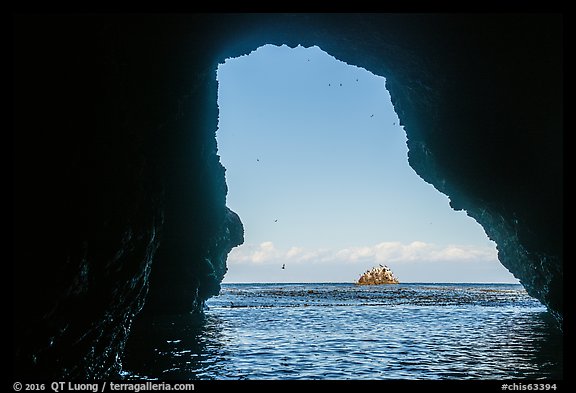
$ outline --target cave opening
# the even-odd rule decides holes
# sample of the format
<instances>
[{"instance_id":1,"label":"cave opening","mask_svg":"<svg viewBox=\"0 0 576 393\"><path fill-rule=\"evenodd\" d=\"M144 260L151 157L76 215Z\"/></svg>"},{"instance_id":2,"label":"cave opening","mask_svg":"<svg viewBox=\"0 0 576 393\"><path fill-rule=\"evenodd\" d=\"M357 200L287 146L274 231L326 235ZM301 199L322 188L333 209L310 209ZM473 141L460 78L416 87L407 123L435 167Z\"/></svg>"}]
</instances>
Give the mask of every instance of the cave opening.
<instances>
[{"instance_id":1,"label":"cave opening","mask_svg":"<svg viewBox=\"0 0 576 393\"><path fill-rule=\"evenodd\" d=\"M14 362L14 379L115 379L123 365L120 357L127 347L143 367L126 367L137 375L159 378L312 378L427 379L484 378L562 379L562 346L551 345L542 301L561 327L563 306L563 22L561 14L339 14L196 13L183 15L15 15L14 22ZM216 153L218 60L246 53L265 42L318 44L335 56L386 77L388 86L407 133L412 168L478 221L498 244L500 261L521 280L526 292L495 291L491 286L468 286L471 302L382 305L378 290L369 308L359 296L358 307L308 307L321 286L312 286L309 296L286 305L263 290L240 303L217 295L226 265L226 255L243 235L239 218L226 208L224 174ZM188 331L188 319L210 295L217 302L200 317L206 317L197 336ZM255 232L248 215L234 203L233 166L228 165L229 201L246 223L247 243ZM365 257L380 239L351 243L341 245ZM296 256L309 246L295 242L283 248L277 240L274 247ZM343 228L353 233L368 225L342 226L343 219L327 229ZM233 260L240 246L231 254L228 281L241 265ZM327 198L326 210L350 212L352 206L337 210ZM342 297L324 297L326 304L341 303ZM283 270L275 264L277 274L292 272L292 263ZM432 285L422 285L418 293L427 296ZM283 224L287 217L273 214L271 219ZM402 282L415 279L406 277L392 265ZM358 193L373 196L362 183ZM190 366L195 363L208 367L196 372ZM316 230L312 239L329 233ZM331 286L340 290L357 286Z\"/></svg>"},{"instance_id":2,"label":"cave opening","mask_svg":"<svg viewBox=\"0 0 576 393\"><path fill-rule=\"evenodd\" d=\"M462 211L453 211L446 196L421 179L408 164L406 134L395 112L383 77L338 60L318 47L263 45L248 55L228 59L217 68L219 119L217 138L219 158L225 168L228 190L227 205L240 216L245 228L245 243L232 250L228 257L228 271L222 282L353 282L366 269L379 264L387 264L403 282L519 282L498 261L495 243L487 237L482 227Z\"/></svg>"},{"instance_id":3,"label":"cave opening","mask_svg":"<svg viewBox=\"0 0 576 393\"><path fill-rule=\"evenodd\" d=\"M509 375L510 370L526 376L536 369L557 374L556 349L542 351L538 343L527 358L516 350L526 337L541 337L533 342L552 341L537 335L548 325L541 307L518 286L432 285L444 282L517 282L497 260L495 247L478 224L461 211L451 210L448 198L418 177L408 164L406 136L390 103L384 78L340 62L316 48L264 46L245 56L226 60L217 70L219 121L216 135L220 162L226 168L227 206L239 215L244 225L244 244L233 249L229 256L221 293L209 299L201 321L190 321L190 314L168 316L156 324L153 337L143 336L147 355L156 361L141 365L143 351L135 352L127 363L128 377L134 373L177 379L225 378L230 379L341 379L352 375L374 379L419 377L434 378L477 378ZM331 285L353 282L364 269L380 262L388 264L403 283L431 283L362 292L353 285ZM355 72L347 74L332 73L317 56ZM279 51L259 65L249 62L265 50ZM372 79L372 95L354 91L365 79ZM236 78L227 79L227 68L246 62ZM413 188L402 188L398 182L404 176ZM527 314L513 304L527 304ZM254 285L250 283L282 283L288 285ZM292 285L296 283L324 283L326 285ZM419 236L425 228L432 237ZM522 340L510 344L510 335ZM393 156L396 162L378 161ZM472 359L478 367L460 359ZM477 234L480 244L470 241ZM384 105L393 111L385 114ZM437 370L439 364L450 368Z\"/></svg>"}]
</instances>

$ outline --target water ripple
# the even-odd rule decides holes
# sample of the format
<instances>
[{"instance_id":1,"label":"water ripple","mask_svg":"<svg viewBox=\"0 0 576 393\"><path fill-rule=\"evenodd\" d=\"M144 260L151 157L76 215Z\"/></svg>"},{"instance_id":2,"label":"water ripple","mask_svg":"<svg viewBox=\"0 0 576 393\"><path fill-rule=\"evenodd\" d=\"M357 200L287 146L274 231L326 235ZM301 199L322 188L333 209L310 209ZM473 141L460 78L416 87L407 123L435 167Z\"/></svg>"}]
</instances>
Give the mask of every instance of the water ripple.
<instances>
[{"instance_id":1,"label":"water ripple","mask_svg":"<svg viewBox=\"0 0 576 393\"><path fill-rule=\"evenodd\" d=\"M158 318L151 327L136 329L129 342L124 361L127 378L194 379L441 379L562 379L562 336L554 327L547 312L518 285L405 284L390 286L363 287L347 284L232 284L224 285L221 294L208 302L209 308L201 319L189 315Z\"/></svg>"}]
</instances>

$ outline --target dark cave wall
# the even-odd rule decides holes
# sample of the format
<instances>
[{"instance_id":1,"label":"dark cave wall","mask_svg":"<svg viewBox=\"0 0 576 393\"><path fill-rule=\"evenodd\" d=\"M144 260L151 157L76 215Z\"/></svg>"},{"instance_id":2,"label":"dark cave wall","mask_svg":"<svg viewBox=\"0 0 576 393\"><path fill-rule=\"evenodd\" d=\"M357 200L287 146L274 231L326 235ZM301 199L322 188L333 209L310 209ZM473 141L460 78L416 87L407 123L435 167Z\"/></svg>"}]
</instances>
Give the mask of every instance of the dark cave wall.
<instances>
[{"instance_id":1,"label":"dark cave wall","mask_svg":"<svg viewBox=\"0 0 576 393\"><path fill-rule=\"evenodd\" d=\"M558 15L306 14L140 15L16 15L14 19L14 377L104 378L116 375L121 366L120 357L134 319L140 316L200 311L204 299L217 293L226 270L226 254L244 238L240 218L225 207L225 173L218 159L215 137L218 115L215 69L226 58L246 54L264 44L317 45L339 59L386 77L395 108L407 133L410 164L424 180L449 196L454 209L464 209L482 225L490 237L497 242L501 262L520 279L531 295L544 302L560 321L562 313L563 211L562 102L562 17Z\"/></svg>"},{"instance_id":2,"label":"dark cave wall","mask_svg":"<svg viewBox=\"0 0 576 393\"><path fill-rule=\"evenodd\" d=\"M500 262L519 279L530 294L546 305L560 321L563 308L563 99L562 18L558 15L494 15L490 17L470 15L456 20L446 17L438 19L444 28L432 48L450 48L430 56L434 67L425 80L415 80L422 83L417 96L430 98L431 105L410 106L410 100L403 100L406 94L404 83L393 83L389 86L408 136L409 162L421 177L449 196L453 209L464 210L483 226L488 236L497 243ZM433 86L434 75L442 75L440 84ZM418 124L416 119L426 119L427 124ZM434 91L426 94L430 86Z\"/></svg>"},{"instance_id":3,"label":"dark cave wall","mask_svg":"<svg viewBox=\"0 0 576 393\"><path fill-rule=\"evenodd\" d=\"M152 16L26 16L14 17L14 41L14 375L19 377L76 379L114 377L121 370L121 354L136 315L140 313L147 297L149 313L200 311L204 299L217 293L226 268L226 256L232 247L242 242L243 230L238 216L225 207L226 187L223 169L217 157L215 135L217 120L215 68L198 46L190 51L184 63L175 56L178 51L160 21Z\"/></svg>"},{"instance_id":4,"label":"dark cave wall","mask_svg":"<svg viewBox=\"0 0 576 393\"><path fill-rule=\"evenodd\" d=\"M128 119L126 78L121 64L114 57L114 42L105 28L97 29L92 19L24 18L15 23L14 48L14 353L15 377L77 377L103 375L118 368L117 357L127 338L132 318L143 306L153 256L158 246L163 219L162 203L153 183L148 183L140 176L152 170L146 161L147 142L139 118Z\"/></svg>"}]
</instances>

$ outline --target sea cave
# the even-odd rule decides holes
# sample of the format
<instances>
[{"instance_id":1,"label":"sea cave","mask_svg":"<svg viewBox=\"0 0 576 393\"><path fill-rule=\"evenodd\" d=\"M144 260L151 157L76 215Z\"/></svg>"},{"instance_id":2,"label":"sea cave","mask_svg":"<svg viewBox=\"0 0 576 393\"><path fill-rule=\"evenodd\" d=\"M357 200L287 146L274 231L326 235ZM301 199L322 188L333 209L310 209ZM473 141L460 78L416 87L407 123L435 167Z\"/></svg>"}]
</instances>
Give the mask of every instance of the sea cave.
<instances>
[{"instance_id":1,"label":"sea cave","mask_svg":"<svg viewBox=\"0 0 576 393\"><path fill-rule=\"evenodd\" d=\"M419 176L450 198L452 209L465 210L497 245L499 260L549 312L562 330L563 302L563 19L561 14L399 14L49 14L14 14L14 113L13 150L14 178L13 337L14 378L43 379L116 379L122 368L121 357L134 320L167 313L201 312L205 300L219 293L229 251L244 241L242 219L225 205L227 186L217 152L215 134L218 122L216 68L227 58L245 55L263 45L318 46L340 60L386 77L386 88L407 135L409 163Z\"/></svg>"}]
</instances>

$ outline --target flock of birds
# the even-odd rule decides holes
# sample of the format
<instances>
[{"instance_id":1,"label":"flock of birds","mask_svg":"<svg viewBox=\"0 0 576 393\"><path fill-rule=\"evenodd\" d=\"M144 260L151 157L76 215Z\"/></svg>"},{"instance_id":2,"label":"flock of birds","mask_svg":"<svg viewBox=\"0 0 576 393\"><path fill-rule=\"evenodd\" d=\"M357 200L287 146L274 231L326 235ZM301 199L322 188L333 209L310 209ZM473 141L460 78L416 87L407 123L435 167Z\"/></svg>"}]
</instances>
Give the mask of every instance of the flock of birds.
<instances>
[{"instance_id":1,"label":"flock of birds","mask_svg":"<svg viewBox=\"0 0 576 393\"><path fill-rule=\"evenodd\" d=\"M283 263L281 269L285 270L285 263ZM333 85L330 83L328 83L328 86L330 87ZM339 83L339 86L341 87L344 85L341 83ZM258 158L255 160L258 162L260 162L260 159ZM370 117L373 118L374 116L374 114L371 114ZM275 219L274 222L277 223L278 221L278 219ZM359 80L360 79L356 78L356 82L359 82ZM393 122L392 125L395 126L396 124L397 123ZM311 59L307 59L308 63L310 60Z\"/></svg>"}]
</instances>

